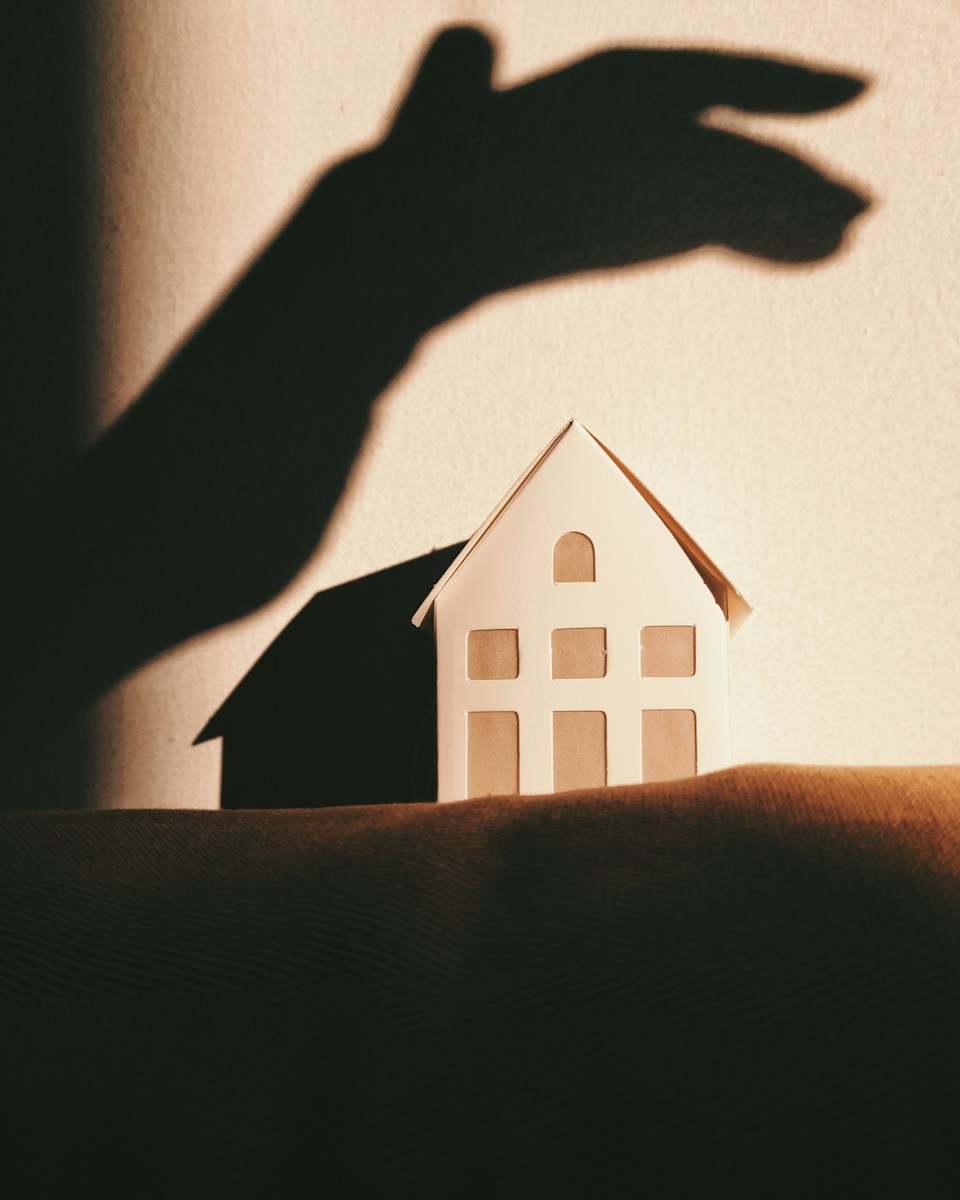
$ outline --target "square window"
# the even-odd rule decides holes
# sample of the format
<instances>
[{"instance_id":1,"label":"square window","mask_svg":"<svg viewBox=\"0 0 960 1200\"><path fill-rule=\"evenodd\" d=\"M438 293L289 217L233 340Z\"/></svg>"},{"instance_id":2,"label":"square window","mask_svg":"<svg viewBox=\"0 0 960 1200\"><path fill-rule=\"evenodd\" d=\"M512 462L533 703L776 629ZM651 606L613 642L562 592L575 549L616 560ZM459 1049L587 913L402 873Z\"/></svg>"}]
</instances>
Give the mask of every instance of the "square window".
<instances>
[{"instance_id":1,"label":"square window","mask_svg":"<svg viewBox=\"0 0 960 1200\"><path fill-rule=\"evenodd\" d=\"M467 663L467 677L473 680L498 679L516 679L519 672L518 633L517 629L487 629L471 631L468 636Z\"/></svg>"},{"instance_id":2,"label":"square window","mask_svg":"<svg viewBox=\"0 0 960 1200\"><path fill-rule=\"evenodd\" d=\"M689 677L695 674L695 628L691 626L644 626L641 632L641 675L647 677Z\"/></svg>"},{"instance_id":3,"label":"square window","mask_svg":"<svg viewBox=\"0 0 960 1200\"><path fill-rule=\"evenodd\" d=\"M552 678L557 679L582 678L603 678L606 673L606 628L565 628L553 630L551 636L552 658Z\"/></svg>"}]
</instances>

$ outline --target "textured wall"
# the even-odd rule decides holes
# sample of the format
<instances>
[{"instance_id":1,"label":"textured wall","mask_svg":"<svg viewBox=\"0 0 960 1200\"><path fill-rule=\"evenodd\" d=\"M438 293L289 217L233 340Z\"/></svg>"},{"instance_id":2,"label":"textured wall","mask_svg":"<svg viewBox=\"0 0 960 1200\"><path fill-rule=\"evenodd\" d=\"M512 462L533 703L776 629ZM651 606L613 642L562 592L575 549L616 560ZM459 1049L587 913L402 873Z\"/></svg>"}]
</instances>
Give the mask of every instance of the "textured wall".
<instances>
[{"instance_id":1,"label":"textured wall","mask_svg":"<svg viewBox=\"0 0 960 1200\"><path fill-rule=\"evenodd\" d=\"M316 555L287 590L260 612L179 647L115 688L98 706L100 804L213 806L217 801L218 743L191 748L192 738L259 653L316 590L465 537L566 419L576 415L622 457L697 538L754 605L755 614L733 642L731 674L734 759L833 763L915 763L960 760L960 623L957 618L960 434L957 270L960 157L956 153L960 11L947 0L886 0L868 7L843 0L660 4L650 0L605 0L600 5L504 3L337 4L330 0L165 0L156 4L109 0L94 21L98 334L94 435L121 412L291 210L310 182L329 165L381 136L431 34L448 22L478 22L498 44L495 80L504 87L607 46L701 47L805 60L870 78L870 89L852 105L813 117L763 117L721 112L712 119L787 147L872 196L872 206L839 253L824 263L783 267L712 249L617 272L596 272L495 295L433 333L382 398L345 498Z\"/></svg>"}]
</instances>

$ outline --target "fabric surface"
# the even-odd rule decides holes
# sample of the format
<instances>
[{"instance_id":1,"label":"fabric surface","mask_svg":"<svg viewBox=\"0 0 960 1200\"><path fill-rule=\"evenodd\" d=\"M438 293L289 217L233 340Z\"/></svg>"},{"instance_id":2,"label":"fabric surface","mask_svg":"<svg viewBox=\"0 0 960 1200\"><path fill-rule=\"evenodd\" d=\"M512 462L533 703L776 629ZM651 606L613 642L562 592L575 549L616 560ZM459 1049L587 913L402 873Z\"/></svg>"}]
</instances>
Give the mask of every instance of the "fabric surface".
<instances>
[{"instance_id":1,"label":"fabric surface","mask_svg":"<svg viewBox=\"0 0 960 1200\"><path fill-rule=\"evenodd\" d=\"M10 815L0 819L0 1066L3 1194L14 1196L261 1197L265 1196L960 1196L957 1096L960 1066L960 769L830 769L748 766L678 783L532 799L384 807L252 812L143 811Z\"/></svg>"}]
</instances>

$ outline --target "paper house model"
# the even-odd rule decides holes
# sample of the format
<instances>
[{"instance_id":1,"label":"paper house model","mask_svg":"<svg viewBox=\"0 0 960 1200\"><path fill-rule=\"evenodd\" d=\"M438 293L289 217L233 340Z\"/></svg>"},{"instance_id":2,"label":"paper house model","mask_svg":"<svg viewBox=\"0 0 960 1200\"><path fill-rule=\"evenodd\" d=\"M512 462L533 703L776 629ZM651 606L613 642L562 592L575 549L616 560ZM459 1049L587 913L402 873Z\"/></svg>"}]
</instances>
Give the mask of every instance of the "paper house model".
<instances>
[{"instance_id":1,"label":"paper house model","mask_svg":"<svg viewBox=\"0 0 960 1200\"><path fill-rule=\"evenodd\" d=\"M437 657L438 800L451 801L496 794L533 794L677 778L729 766L727 655L729 635L752 611L739 592L638 479L584 427L573 420L556 436L491 513L441 577L412 619L416 626L433 616Z\"/></svg>"}]
</instances>

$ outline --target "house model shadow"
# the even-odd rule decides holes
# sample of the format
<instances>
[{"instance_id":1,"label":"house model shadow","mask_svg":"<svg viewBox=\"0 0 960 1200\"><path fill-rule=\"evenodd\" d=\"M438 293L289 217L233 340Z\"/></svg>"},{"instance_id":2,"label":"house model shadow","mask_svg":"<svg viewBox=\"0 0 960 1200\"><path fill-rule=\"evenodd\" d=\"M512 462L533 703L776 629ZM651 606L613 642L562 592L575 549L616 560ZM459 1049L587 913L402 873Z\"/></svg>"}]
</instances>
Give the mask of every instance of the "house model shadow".
<instances>
[{"instance_id":1,"label":"house model shadow","mask_svg":"<svg viewBox=\"0 0 960 1200\"><path fill-rule=\"evenodd\" d=\"M436 660L433 639L424 637L410 622L410 613L463 547L456 544L319 593L296 616L248 672L195 739L195 744L222 737L221 806L226 809L343 806L436 800Z\"/></svg>"}]
</instances>

